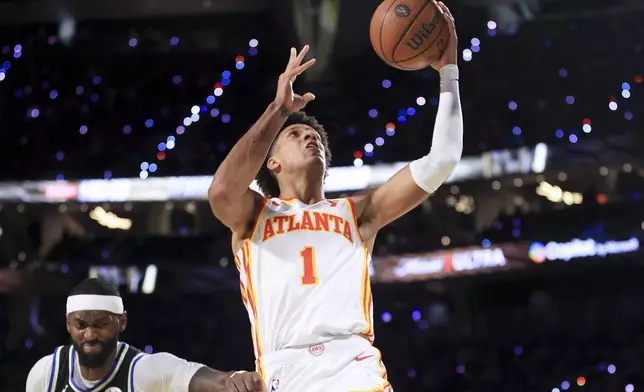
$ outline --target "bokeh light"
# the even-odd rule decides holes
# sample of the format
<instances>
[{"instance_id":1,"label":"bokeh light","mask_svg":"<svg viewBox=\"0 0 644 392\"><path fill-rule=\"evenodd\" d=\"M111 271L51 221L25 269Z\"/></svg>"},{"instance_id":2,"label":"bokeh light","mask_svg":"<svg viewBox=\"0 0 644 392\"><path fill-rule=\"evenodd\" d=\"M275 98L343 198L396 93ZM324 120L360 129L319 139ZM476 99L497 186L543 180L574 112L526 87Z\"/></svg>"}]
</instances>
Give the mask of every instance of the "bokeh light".
<instances>
[{"instance_id":1,"label":"bokeh light","mask_svg":"<svg viewBox=\"0 0 644 392\"><path fill-rule=\"evenodd\" d=\"M213 104L217 101L217 97L223 96L224 87L231 85L232 72L228 70L224 70L221 74L221 80L214 85L212 95L208 95L205 100L207 105L203 105L195 104L191 106L189 116L183 118L182 125L178 126L175 130L176 135L182 135L186 132L186 128L194 124L199 122L201 118L200 113L209 113L211 118L218 118L220 113L218 108L208 108L208 106ZM174 150L177 145L177 141L174 135L168 135L165 140L157 145L157 153L156 157L157 161L162 161L166 159L166 151ZM148 178L149 174L157 171L158 167L156 163L145 165L142 163L140 169L139 177L143 179ZM238 72L245 68L245 58L241 55L236 55L234 59L235 68ZM221 122L225 124L230 123L232 119L231 115L227 113L221 115ZM258 42L256 38L249 41L249 47L254 50L255 55L257 52ZM176 46L181 42L177 36L170 39L170 46ZM181 75L175 75L172 79L173 84L178 84L182 82ZM152 128L154 125L154 119L148 119L145 123L146 128ZM134 38L130 40L130 47L136 46L137 41L132 45Z\"/></svg>"}]
</instances>

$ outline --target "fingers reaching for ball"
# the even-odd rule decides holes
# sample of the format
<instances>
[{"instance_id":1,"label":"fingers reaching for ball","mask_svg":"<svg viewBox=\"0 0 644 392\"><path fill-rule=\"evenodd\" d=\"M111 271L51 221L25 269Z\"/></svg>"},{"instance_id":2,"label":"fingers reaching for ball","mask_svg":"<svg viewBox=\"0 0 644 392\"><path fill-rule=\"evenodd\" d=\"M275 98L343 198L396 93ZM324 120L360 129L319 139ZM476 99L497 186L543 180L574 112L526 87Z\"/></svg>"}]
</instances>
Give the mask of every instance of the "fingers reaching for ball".
<instances>
[{"instance_id":1,"label":"fingers reaching for ball","mask_svg":"<svg viewBox=\"0 0 644 392\"><path fill-rule=\"evenodd\" d=\"M438 1L436 4L443 12L443 18L447 24L449 32L449 37L441 58L431 66L438 71L446 65L453 64L457 64L458 50L458 39L454 22L454 18L449 9L442 1Z\"/></svg>"},{"instance_id":2,"label":"fingers reaching for ball","mask_svg":"<svg viewBox=\"0 0 644 392\"><path fill-rule=\"evenodd\" d=\"M293 92L293 84L299 75L315 64L315 59L302 63L309 51L310 47L306 44L298 54L296 48L291 48L288 62L284 71L279 77L276 95L274 103L276 103L280 108L285 109L287 113L292 113L303 109L307 103L315 99L314 95L310 93L305 94L301 96Z\"/></svg>"},{"instance_id":3,"label":"fingers reaching for ball","mask_svg":"<svg viewBox=\"0 0 644 392\"><path fill-rule=\"evenodd\" d=\"M437 4L444 12L446 14L453 20L454 20L453 16L450 11L448 7L441 1L438 1Z\"/></svg>"},{"instance_id":4,"label":"fingers reaching for ball","mask_svg":"<svg viewBox=\"0 0 644 392\"><path fill-rule=\"evenodd\" d=\"M284 72L284 75L293 80L307 69L311 67L315 63L316 59L312 59L303 64L302 65L302 61L309 51L310 47L306 44L298 54L295 48L291 48L290 57L286 68Z\"/></svg>"},{"instance_id":5,"label":"fingers reaching for ball","mask_svg":"<svg viewBox=\"0 0 644 392\"><path fill-rule=\"evenodd\" d=\"M444 16L449 25L453 31L453 34L456 35L455 29L454 18L449 9L442 1L438 1L437 4L443 11Z\"/></svg>"}]
</instances>

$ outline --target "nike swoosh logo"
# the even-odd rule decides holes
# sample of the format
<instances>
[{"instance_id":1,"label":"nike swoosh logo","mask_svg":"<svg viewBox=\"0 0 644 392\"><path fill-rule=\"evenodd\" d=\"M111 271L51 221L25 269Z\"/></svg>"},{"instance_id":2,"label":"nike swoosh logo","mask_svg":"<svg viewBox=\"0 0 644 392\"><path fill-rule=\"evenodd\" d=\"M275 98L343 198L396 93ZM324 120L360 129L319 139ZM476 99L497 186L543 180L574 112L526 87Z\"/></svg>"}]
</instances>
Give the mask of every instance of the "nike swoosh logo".
<instances>
[{"instance_id":1,"label":"nike swoosh logo","mask_svg":"<svg viewBox=\"0 0 644 392\"><path fill-rule=\"evenodd\" d=\"M366 355L368 356L359 357L355 358L356 359L354 360L359 362L369 358L374 357L374 355Z\"/></svg>"}]
</instances>

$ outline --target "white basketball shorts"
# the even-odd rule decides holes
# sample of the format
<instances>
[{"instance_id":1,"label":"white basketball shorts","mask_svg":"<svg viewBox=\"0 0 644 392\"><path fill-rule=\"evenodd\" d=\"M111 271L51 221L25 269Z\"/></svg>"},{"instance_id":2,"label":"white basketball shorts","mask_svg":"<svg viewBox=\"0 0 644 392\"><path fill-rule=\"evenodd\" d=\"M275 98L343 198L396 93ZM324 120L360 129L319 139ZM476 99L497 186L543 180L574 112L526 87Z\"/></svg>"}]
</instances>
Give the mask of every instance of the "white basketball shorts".
<instances>
[{"instance_id":1,"label":"white basketball shorts","mask_svg":"<svg viewBox=\"0 0 644 392\"><path fill-rule=\"evenodd\" d=\"M394 392L387 379L387 373L382 361L380 351L367 340L359 335L343 338L337 338L327 342L299 348L289 348L266 354L259 361L259 369L264 377L269 392Z\"/></svg>"}]
</instances>

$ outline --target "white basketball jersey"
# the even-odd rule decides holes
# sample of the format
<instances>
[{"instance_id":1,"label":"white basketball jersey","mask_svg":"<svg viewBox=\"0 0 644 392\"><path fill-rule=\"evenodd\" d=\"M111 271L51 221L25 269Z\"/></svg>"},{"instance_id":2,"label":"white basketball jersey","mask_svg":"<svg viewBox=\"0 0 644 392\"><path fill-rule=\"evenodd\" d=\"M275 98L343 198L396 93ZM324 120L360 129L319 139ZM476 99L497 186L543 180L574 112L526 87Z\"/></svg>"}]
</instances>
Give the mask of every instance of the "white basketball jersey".
<instances>
[{"instance_id":1,"label":"white basketball jersey","mask_svg":"<svg viewBox=\"0 0 644 392\"><path fill-rule=\"evenodd\" d=\"M335 337L360 334L373 341L372 300L369 271L370 255L359 233L352 201L348 199L324 200L309 206L297 200L273 199L267 199L258 216L250 238L244 242L235 259L240 273L242 298L250 318L256 357L281 349L315 344L328 341Z\"/></svg>"}]
</instances>

